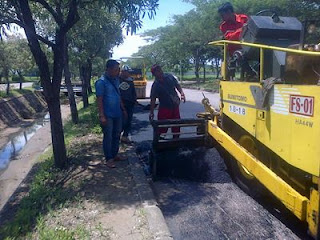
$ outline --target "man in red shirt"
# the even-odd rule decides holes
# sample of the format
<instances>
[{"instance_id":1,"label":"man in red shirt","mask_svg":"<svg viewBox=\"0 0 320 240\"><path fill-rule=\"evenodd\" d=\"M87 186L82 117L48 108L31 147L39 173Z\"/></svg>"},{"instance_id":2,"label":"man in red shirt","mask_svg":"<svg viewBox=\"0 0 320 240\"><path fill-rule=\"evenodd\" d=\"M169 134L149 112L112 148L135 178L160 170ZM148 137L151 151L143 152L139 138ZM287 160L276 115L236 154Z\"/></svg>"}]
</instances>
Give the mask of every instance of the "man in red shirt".
<instances>
[{"instance_id":1,"label":"man in red shirt","mask_svg":"<svg viewBox=\"0 0 320 240\"><path fill-rule=\"evenodd\" d=\"M243 25L248 21L248 16L244 14L236 14L235 15L232 4L228 2L223 4L223 5L219 7L218 12L223 20L223 21L220 26L220 29L224 35L224 39L234 41L240 40L240 37L242 30ZM241 46L239 45L229 45L228 47L229 55L232 56L233 52L241 48Z\"/></svg>"}]
</instances>

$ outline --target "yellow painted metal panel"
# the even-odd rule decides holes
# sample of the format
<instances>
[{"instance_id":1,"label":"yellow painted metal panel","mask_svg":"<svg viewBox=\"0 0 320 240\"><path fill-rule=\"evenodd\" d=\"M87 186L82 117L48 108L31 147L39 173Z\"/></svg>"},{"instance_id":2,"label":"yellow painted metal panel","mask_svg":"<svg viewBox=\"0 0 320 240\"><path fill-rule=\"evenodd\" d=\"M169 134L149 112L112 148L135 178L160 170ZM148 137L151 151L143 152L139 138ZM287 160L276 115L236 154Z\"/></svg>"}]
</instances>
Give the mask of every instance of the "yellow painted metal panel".
<instances>
[{"instance_id":1,"label":"yellow painted metal panel","mask_svg":"<svg viewBox=\"0 0 320 240\"><path fill-rule=\"evenodd\" d=\"M245 167L273 194L291 211L301 220L306 221L306 215L308 199L300 194L268 168L243 148L235 141L222 130L218 127L214 121L208 121L208 131L210 135L236 159Z\"/></svg>"},{"instance_id":2,"label":"yellow painted metal panel","mask_svg":"<svg viewBox=\"0 0 320 240\"><path fill-rule=\"evenodd\" d=\"M305 55L310 56L320 56L320 52L300 50L286 48L273 46L265 45L261 44L251 43L239 41L221 40L219 41L217 41L209 42L210 45L223 46L227 45L225 44L230 44L248 46L257 48L266 49L280 51L292 53Z\"/></svg>"},{"instance_id":3,"label":"yellow painted metal panel","mask_svg":"<svg viewBox=\"0 0 320 240\"><path fill-rule=\"evenodd\" d=\"M320 87L316 86L311 86L280 84L276 84L270 92L267 107L259 110L258 102L261 95L256 92L262 92L261 84L257 83L222 81L221 83L223 108L222 111L250 134L282 158L288 163L319 178L320 160L320 148L317 146L320 141L320 101L318 100L320 95ZM309 116L305 115L303 111L297 113L292 108L300 109L305 107L307 103L307 108ZM245 115L238 113L244 109ZM261 114L264 114L264 119L261 119ZM255 93L258 100L254 98ZM298 100L303 102L298 103Z\"/></svg>"},{"instance_id":4,"label":"yellow painted metal panel","mask_svg":"<svg viewBox=\"0 0 320 240\"><path fill-rule=\"evenodd\" d=\"M145 80L134 80L134 85L137 86L146 86L147 85L147 81Z\"/></svg>"},{"instance_id":5,"label":"yellow painted metal panel","mask_svg":"<svg viewBox=\"0 0 320 240\"><path fill-rule=\"evenodd\" d=\"M320 89L315 86L304 86L279 84L275 85L270 95L269 104L270 110L264 125L259 126L259 132L269 132L268 123L270 126L270 134L256 135L257 139L273 150L286 161L290 164L315 176L319 176L320 150L318 143L320 139L320 127L318 123L320 115L320 103L317 99L317 96L320 96ZM313 107L312 116L307 116L291 112L290 105L290 100L292 106L292 97L307 100L313 98L313 100L309 102L309 108ZM304 103L300 103L300 107L302 108Z\"/></svg>"},{"instance_id":6,"label":"yellow painted metal panel","mask_svg":"<svg viewBox=\"0 0 320 240\"><path fill-rule=\"evenodd\" d=\"M249 92L249 83L228 81L221 81L220 86L221 84L222 94L221 99L223 103L223 113L229 117L252 135L255 136L256 113L255 102L253 96ZM260 86L257 82L255 85L259 87Z\"/></svg>"},{"instance_id":7,"label":"yellow painted metal panel","mask_svg":"<svg viewBox=\"0 0 320 240\"><path fill-rule=\"evenodd\" d=\"M311 190L310 200L308 204L307 211L307 219L309 230L309 234L315 238L318 236L320 229L318 229L319 227L319 209L320 211L319 204L319 192L314 189Z\"/></svg>"}]
</instances>

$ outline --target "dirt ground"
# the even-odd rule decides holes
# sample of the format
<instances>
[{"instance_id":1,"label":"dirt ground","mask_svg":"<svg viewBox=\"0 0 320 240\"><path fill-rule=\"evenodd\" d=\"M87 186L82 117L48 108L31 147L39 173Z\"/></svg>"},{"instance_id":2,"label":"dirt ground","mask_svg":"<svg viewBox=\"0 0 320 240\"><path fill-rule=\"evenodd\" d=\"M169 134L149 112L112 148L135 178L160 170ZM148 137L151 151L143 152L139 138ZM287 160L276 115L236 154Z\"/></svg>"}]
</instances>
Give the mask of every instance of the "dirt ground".
<instances>
[{"instance_id":1,"label":"dirt ground","mask_svg":"<svg viewBox=\"0 0 320 240\"><path fill-rule=\"evenodd\" d=\"M76 139L71 143L69 157L72 162L71 167L61 174L61 177L56 184L63 184L63 197L65 200L63 206L57 206L49 211L44 213L41 221L43 226L47 229L77 231L76 239L151 239L145 214L132 178L128 161L117 162L117 166L114 170L109 168L102 162L103 156L101 149L101 135L90 134ZM7 205L5 211L1 214L0 221L2 222L11 218L17 208L19 201L22 197L27 195L32 177L30 174L19 190L11 200L11 204ZM28 236L32 239L41 239L43 232L38 227ZM122 146L121 152L131 150Z\"/></svg>"},{"instance_id":2,"label":"dirt ground","mask_svg":"<svg viewBox=\"0 0 320 240\"><path fill-rule=\"evenodd\" d=\"M5 100L1 99L0 100L0 150L9 140L9 138L22 130L27 127L33 124L37 119L41 118L46 114L47 108L43 95L35 92L36 93L27 94L23 96L17 97L13 97Z\"/></svg>"},{"instance_id":3,"label":"dirt ground","mask_svg":"<svg viewBox=\"0 0 320 240\"><path fill-rule=\"evenodd\" d=\"M10 197L21 183L37 160L40 155L49 147L51 143L50 125L51 124L47 123L35 133L35 134L25 146L18 156L13 160L10 163L8 167L3 174L0 175L0 211ZM4 139L9 140L10 135L18 133L24 129L22 126L13 127L7 128L3 131L1 131L0 136L1 140L5 145ZM62 115L64 122L68 117L70 113L69 106L67 105L62 105L61 109Z\"/></svg>"},{"instance_id":4,"label":"dirt ground","mask_svg":"<svg viewBox=\"0 0 320 240\"><path fill-rule=\"evenodd\" d=\"M63 184L63 204L42 213L41 224L30 233L27 238L34 239L44 238L43 233L53 231L66 230L70 232L76 232L75 239L151 239L146 216L127 161L117 162L117 168L113 169L106 167L102 160L104 159L101 147L102 135L89 134L72 140L68 154L72 163L66 172L62 172L57 184ZM7 170L0 178L0 193L1 207L10 196L10 200L0 212L0 220L2 224L11 219L17 211L21 199L28 194L32 180L37 168L36 159L50 144L50 124L47 124L36 133L20 154L20 159L12 162ZM132 156L134 152L133 148L122 146L120 152L132 152L126 154ZM62 111L65 120L69 114L69 106L63 106ZM34 163L35 164L29 175L25 178ZM32 149L33 155L27 153ZM11 196L16 187L16 192Z\"/></svg>"},{"instance_id":5,"label":"dirt ground","mask_svg":"<svg viewBox=\"0 0 320 240\"><path fill-rule=\"evenodd\" d=\"M82 225L87 233L89 239L150 239L150 237L144 211L140 203L139 196L132 178L128 161L117 162L117 167L114 169L107 168L102 161L104 157L101 150L101 135L88 135L75 140L70 147L73 151L77 160L81 162L80 166L73 170L66 184L71 183L75 186L79 186L76 192L76 201L66 207L55 212L55 219L48 215L47 218L48 224L54 227L64 227L69 229L73 229ZM122 146L119 152L130 151L127 147Z\"/></svg>"}]
</instances>

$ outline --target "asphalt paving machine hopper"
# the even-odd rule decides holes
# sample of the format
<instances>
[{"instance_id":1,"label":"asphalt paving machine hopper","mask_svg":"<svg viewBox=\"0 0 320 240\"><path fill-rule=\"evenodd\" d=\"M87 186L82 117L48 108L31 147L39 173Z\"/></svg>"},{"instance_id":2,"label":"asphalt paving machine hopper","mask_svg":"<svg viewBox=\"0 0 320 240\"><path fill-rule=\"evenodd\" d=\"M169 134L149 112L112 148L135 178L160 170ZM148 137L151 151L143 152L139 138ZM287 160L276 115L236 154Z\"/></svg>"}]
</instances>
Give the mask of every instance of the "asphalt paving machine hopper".
<instances>
[{"instance_id":1,"label":"asphalt paving machine hopper","mask_svg":"<svg viewBox=\"0 0 320 240\"><path fill-rule=\"evenodd\" d=\"M241 37L241 41L252 43L261 44L279 47L287 47L291 45L298 44L300 41L302 29L303 28L301 22L297 19L293 17L280 17L275 13L271 16L262 16L258 15L267 11L262 11L255 16L251 16L244 28ZM264 71L264 79L271 77L280 78L283 76L286 59L286 53L272 50L265 50ZM259 64L259 55L260 57L259 49L247 46L243 46L242 50L240 51L246 61L253 61ZM255 67L256 71L258 72L259 67Z\"/></svg>"}]
</instances>

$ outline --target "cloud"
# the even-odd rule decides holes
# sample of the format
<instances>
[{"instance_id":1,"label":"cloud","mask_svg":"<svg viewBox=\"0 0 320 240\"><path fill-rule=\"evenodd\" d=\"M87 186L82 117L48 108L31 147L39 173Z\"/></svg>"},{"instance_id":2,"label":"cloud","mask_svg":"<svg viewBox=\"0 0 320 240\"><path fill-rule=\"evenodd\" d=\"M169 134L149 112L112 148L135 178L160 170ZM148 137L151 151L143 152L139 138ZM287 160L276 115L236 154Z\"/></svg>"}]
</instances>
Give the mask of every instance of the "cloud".
<instances>
[{"instance_id":1,"label":"cloud","mask_svg":"<svg viewBox=\"0 0 320 240\"><path fill-rule=\"evenodd\" d=\"M134 53L138 52L139 48L140 47L148 44L147 43L140 35L126 35L125 31L124 30L123 34L125 37L123 44L120 45L120 46L113 48L113 57L114 59L118 59L121 57L129 57Z\"/></svg>"}]
</instances>

